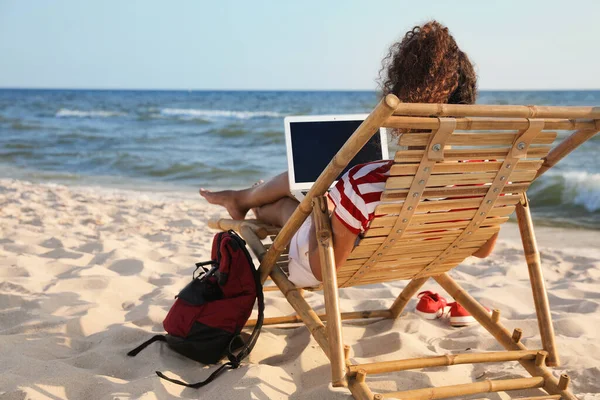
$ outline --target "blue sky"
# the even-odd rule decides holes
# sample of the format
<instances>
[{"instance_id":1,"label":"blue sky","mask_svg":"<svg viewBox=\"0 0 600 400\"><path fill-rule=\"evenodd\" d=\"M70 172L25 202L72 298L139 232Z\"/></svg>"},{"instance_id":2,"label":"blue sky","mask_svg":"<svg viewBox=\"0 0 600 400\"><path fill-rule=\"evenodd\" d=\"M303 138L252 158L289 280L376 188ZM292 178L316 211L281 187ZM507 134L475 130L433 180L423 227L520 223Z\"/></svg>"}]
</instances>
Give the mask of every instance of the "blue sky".
<instances>
[{"instance_id":1,"label":"blue sky","mask_svg":"<svg viewBox=\"0 0 600 400\"><path fill-rule=\"evenodd\" d=\"M447 25L461 46L476 64L482 89L599 89L600 39L600 0L552 1L421 1L230 1L183 1L0 0L0 87L179 89L375 89L381 59L390 45L413 26L434 18Z\"/></svg>"}]
</instances>

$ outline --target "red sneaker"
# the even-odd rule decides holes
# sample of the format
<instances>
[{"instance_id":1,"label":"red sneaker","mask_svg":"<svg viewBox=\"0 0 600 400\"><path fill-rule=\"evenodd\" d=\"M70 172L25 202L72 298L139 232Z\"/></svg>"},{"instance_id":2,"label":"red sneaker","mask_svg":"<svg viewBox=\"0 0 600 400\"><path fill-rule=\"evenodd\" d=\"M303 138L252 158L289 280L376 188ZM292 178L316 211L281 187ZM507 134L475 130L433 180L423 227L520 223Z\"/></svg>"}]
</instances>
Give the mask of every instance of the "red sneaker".
<instances>
[{"instance_id":1,"label":"red sneaker","mask_svg":"<svg viewBox=\"0 0 600 400\"><path fill-rule=\"evenodd\" d=\"M466 326L472 324L476 322L475 318L465 309L458 302L454 302L447 305L450 306L449 316L450 314L450 325L454 327L459 327Z\"/></svg>"},{"instance_id":2,"label":"red sneaker","mask_svg":"<svg viewBox=\"0 0 600 400\"><path fill-rule=\"evenodd\" d=\"M438 318L442 316L447 305L446 299L436 293L429 291L424 291L420 293L416 296L420 299L416 307L416 314L426 319L430 319L430 320Z\"/></svg>"}]
</instances>

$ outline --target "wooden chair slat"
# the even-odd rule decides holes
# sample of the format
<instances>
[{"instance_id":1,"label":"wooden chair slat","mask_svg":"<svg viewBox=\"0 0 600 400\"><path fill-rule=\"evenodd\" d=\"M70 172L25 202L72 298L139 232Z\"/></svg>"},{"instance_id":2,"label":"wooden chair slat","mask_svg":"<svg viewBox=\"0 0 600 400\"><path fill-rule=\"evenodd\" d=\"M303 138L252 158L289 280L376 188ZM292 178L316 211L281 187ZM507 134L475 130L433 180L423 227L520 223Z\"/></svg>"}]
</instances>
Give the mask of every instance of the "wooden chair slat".
<instances>
[{"instance_id":1,"label":"wooden chair slat","mask_svg":"<svg viewBox=\"0 0 600 400\"><path fill-rule=\"evenodd\" d=\"M418 269L423 267L409 267L407 268L393 268L386 271L375 272L371 273L365 273L363 277L355 284L346 287L354 286L371 284L387 282L396 280L400 280L411 279L418 271ZM456 267L457 263L455 262L451 264L447 264L447 268L450 269Z\"/></svg>"},{"instance_id":2,"label":"wooden chair slat","mask_svg":"<svg viewBox=\"0 0 600 400\"><path fill-rule=\"evenodd\" d=\"M451 187L436 187L423 189L423 198L432 201L438 201L442 199L446 200L455 198L459 198L483 196L487 193L490 185L478 184L472 184L469 183ZM381 198L382 202L397 202L406 199L408 193L408 189L386 189ZM530 182L520 183L513 183L511 182L502 188L502 194L520 194L526 191L530 187Z\"/></svg>"},{"instance_id":3,"label":"wooden chair slat","mask_svg":"<svg viewBox=\"0 0 600 400\"><path fill-rule=\"evenodd\" d=\"M416 212L444 211L476 208L480 206L483 197L476 198L454 199L448 199L433 201L422 201L417 207ZM377 206L374 214L379 215L396 214L400 211L402 204L400 203L385 203ZM520 195L507 195L501 197L495 202L495 206L511 206L516 204L520 199Z\"/></svg>"},{"instance_id":4,"label":"wooden chair slat","mask_svg":"<svg viewBox=\"0 0 600 400\"><path fill-rule=\"evenodd\" d=\"M499 145L511 145L519 135L519 132L507 133L491 132L465 133L454 132L447 142L448 145L463 146L476 146ZM426 146L429 142L431 135L430 133L412 133L402 135L399 141L399 145L404 146ZM541 132L532 143L535 144L552 144L556 138L557 132Z\"/></svg>"},{"instance_id":5,"label":"wooden chair slat","mask_svg":"<svg viewBox=\"0 0 600 400\"><path fill-rule=\"evenodd\" d=\"M422 225L424 224L412 224L405 230L408 232L423 232L445 230L461 229L466 227L469 223L471 219L460 221L456 221L456 217L453 217L449 212L448 219L444 222ZM365 234L365 237L382 236L388 235L391 231L392 227L388 227L374 228L373 227L369 228ZM499 217L497 218L486 218L485 222L480 223L482 227L488 226L499 225L509 220L509 217ZM448 221L454 221L452 222L446 222Z\"/></svg>"},{"instance_id":6,"label":"wooden chair slat","mask_svg":"<svg viewBox=\"0 0 600 400\"><path fill-rule=\"evenodd\" d=\"M462 162L446 162L434 164L432 175L453 173L476 172L487 172L498 171L503 162L493 161L480 163ZM418 164L413 164L395 163L390 170L390 176L398 176L415 174ZM544 162L541 160L522 160L517 163L514 170L538 170Z\"/></svg>"},{"instance_id":7,"label":"wooden chair slat","mask_svg":"<svg viewBox=\"0 0 600 400\"><path fill-rule=\"evenodd\" d=\"M432 250L442 251L446 249L451 241L439 241L424 241L423 243L415 244L404 244L396 246L389 251L388 255L400 255L407 252L434 251ZM365 246L361 248L356 247L347 260L360 259L368 259L376 249L376 246ZM485 244L485 240L479 239L474 241L465 242L459 247L464 248L478 248Z\"/></svg>"},{"instance_id":8,"label":"wooden chair slat","mask_svg":"<svg viewBox=\"0 0 600 400\"><path fill-rule=\"evenodd\" d=\"M379 263L375 266L371 268L366 272L367 276L381 276L385 274L392 273L399 271L404 272L406 266L410 268L416 268L420 267L421 269L430 263L434 259L431 257L427 258L423 258L418 260L413 260L400 263L397 261L387 261ZM455 266L463 260L469 255L473 253L465 254L461 257L452 257L448 259L448 263Z\"/></svg>"},{"instance_id":9,"label":"wooden chair slat","mask_svg":"<svg viewBox=\"0 0 600 400\"><path fill-rule=\"evenodd\" d=\"M455 104L411 103L400 103L393 112L393 115L406 116L430 116L434 115L440 117L446 116L459 117L470 116L468 117L501 118L513 118L517 117L538 119L545 118L585 118L600 119L600 108L591 106L545 106L523 105L491 105L475 104L471 105Z\"/></svg>"},{"instance_id":10,"label":"wooden chair slat","mask_svg":"<svg viewBox=\"0 0 600 400\"><path fill-rule=\"evenodd\" d=\"M520 130L527 129L529 123L526 118L516 118L512 117L506 118L484 117L464 117L460 118L456 118L456 130L475 130L479 131L486 130ZM439 125L437 118L424 117L391 116L381 125L386 128L407 129L437 129ZM558 130L571 130L582 129L591 130L596 129L595 121L593 118L581 119L553 118L549 118L545 120L545 129Z\"/></svg>"},{"instance_id":11,"label":"wooden chair slat","mask_svg":"<svg viewBox=\"0 0 600 400\"><path fill-rule=\"evenodd\" d=\"M392 266L399 265L400 262L403 267L424 266L433 261L439 252L439 250L436 254L418 258L388 259L383 262L383 257L381 262L377 263L373 268L382 268L385 266ZM352 262L348 262L341 271L355 270L363 264L365 260L353 260Z\"/></svg>"},{"instance_id":12,"label":"wooden chair slat","mask_svg":"<svg viewBox=\"0 0 600 400\"><path fill-rule=\"evenodd\" d=\"M511 147L497 147L499 148L483 149L446 149L444 152L444 161L484 160L496 159L502 159L506 157ZM421 160L424 150L400 150L395 153L394 162L417 162ZM543 146L533 147L533 145L527 152L528 158L542 158L547 155L551 148L550 146Z\"/></svg>"},{"instance_id":13,"label":"wooden chair slat","mask_svg":"<svg viewBox=\"0 0 600 400\"><path fill-rule=\"evenodd\" d=\"M450 238L440 238L433 240L419 240L409 241L405 240L397 242L394 247L400 246L401 242L403 246L412 246L419 247L426 244L431 246L443 244L447 243L451 243L452 239ZM369 251L373 249L376 249L377 243L371 244L366 243L361 240L361 243L355 249L356 252L359 248L366 251Z\"/></svg>"},{"instance_id":14,"label":"wooden chair slat","mask_svg":"<svg viewBox=\"0 0 600 400\"><path fill-rule=\"evenodd\" d=\"M425 246L407 251L407 249L402 246L396 246L390 249L387 254L381 258L385 261L402 260L408 260L426 257L434 257L438 255L446 249L449 243L443 243L444 247L441 245L427 247ZM483 237L474 242L467 242L460 245L458 251L467 253L470 251L475 251L484 244L487 238ZM361 257L349 258L343 267L348 267L348 268L360 265L366 261L368 257L363 256Z\"/></svg>"},{"instance_id":15,"label":"wooden chair slat","mask_svg":"<svg viewBox=\"0 0 600 400\"><path fill-rule=\"evenodd\" d=\"M459 236L457 235L461 232L457 231L444 230L439 232L408 232L403 236L401 240L416 240L447 237L445 238ZM384 241L377 241L377 238L385 237L387 234L383 235L375 236L372 235L364 238L362 240L370 244L377 243L377 242L381 243ZM398 243L401 241L399 239Z\"/></svg>"},{"instance_id":16,"label":"wooden chair slat","mask_svg":"<svg viewBox=\"0 0 600 400\"><path fill-rule=\"evenodd\" d=\"M433 251L426 253L415 253L415 255L403 257L399 255L387 255L381 258L382 262L394 262L399 265L403 265L404 261L418 261L427 259L428 260L433 257L437 257L440 253L439 249L438 251ZM454 258L460 258L461 261L466 257L472 254L478 249L476 248L465 248L456 252Z\"/></svg>"},{"instance_id":17,"label":"wooden chair slat","mask_svg":"<svg viewBox=\"0 0 600 400\"><path fill-rule=\"evenodd\" d=\"M429 188L436 187L444 187L449 190L448 186L459 185L467 185L488 184L492 182L498 172L474 172L472 173L461 173L438 175L433 175L425 182L425 187ZM385 186L386 191L392 189L408 189L413 181L413 176L390 176L387 180ZM512 182L531 182L537 173L537 170L528 170L524 171L513 171L508 179Z\"/></svg>"},{"instance_id":18,"label":"wooden chair slat","mask_svg":"<svg viewBox=\"0 0 600 400\"><path fill-rule=\"evenodd\" d=\"M410 223L429 223L442 222L450 220L454 220L469 219L474 217L476 209L467 210L444 212L438 212L415 214ZM380 216L373 219L370 224L370 228L390 227L394 225L395 217L393 216ZM504 206L502 207L494 207L487 216L490 217L502 217L510 215L514 212L514 206Z\"/></svg>"},{"instance_id":19,"label":"wooden chair slat","mask_svg":"<svg viewBox=\"0 0 600 400\"><path fill-rule=\"evenodd\" d=\"M432 233L424 233L408 234L397 243L416 241L424 239L439 238L453 238L458 237L461 231L457 230L458 231L451 231ZM362 239L363 243L370 245L383 243L385 236L379 236L377 237L370 237ZM484 236L491 231L496 231L500 228L491 227L489 228L481 228L476 231L471 237L475 238L480 236Z\"/></svg>"},{"instance_id":20,"label":"wooden chair slat","mask_svg":"<svg viewBox=\"0 0 600 400\"><path fill-rule=\"evenodd\" d=\"M426 261L410 261L402 264L402 268L398 268L396 264L387 262L387 269L383 269L383 266L380 266L381 270L379 272L368 270L365 271L363 279L370 274L373 278L378 275L382 275L387 273L402 272L406 272L410 271L413 275L422 269L424 265L428 265ZM338 273L338 277L345 278L352 275L359 267L357 266L353 268L347 268L343 270Z\"/></svg>"},{"instance_id":21,"label":"wooden chair slat","mask_svg":"<svg viewBox=\"0 0 600 400\"><path fill-rule=\"evenodd\" d=\"M405 268L414 267L423 267L427 265L427 264L435 259L435 256L431 256L424 258L418 259L406 260L402 263L402 267L407 267ZM376 264L377 268L389 267L393 267L398 265L398 261L389 261L385 262L380 262ZM363 265L363 262L359 262L355 260L355 261L344 266L344 271L351 269L355 270L359 267Z\"/></svg>"}]
</instances>

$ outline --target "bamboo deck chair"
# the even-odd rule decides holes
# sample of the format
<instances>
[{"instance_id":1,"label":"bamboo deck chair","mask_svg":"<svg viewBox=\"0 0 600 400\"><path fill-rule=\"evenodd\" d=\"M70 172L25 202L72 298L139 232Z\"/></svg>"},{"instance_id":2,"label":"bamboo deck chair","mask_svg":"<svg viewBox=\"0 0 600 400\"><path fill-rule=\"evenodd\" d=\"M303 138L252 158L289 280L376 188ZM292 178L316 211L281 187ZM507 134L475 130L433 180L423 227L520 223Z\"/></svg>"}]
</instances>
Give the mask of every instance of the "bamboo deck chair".
<instances>
[{"instance_id":1,"label":"bamboo deck chair","mask_svg":"<svg viewBox=\"0 0 600 400\"><path fill-rule=\"evenodd\" d=\"M297 316L265 318L264 324L303 322L330 360L333 386L348 386L355 399L366 400L389 398L412 399L434 399L482 393L534 388L543 388L548 394L535 399L577 399L568 389L569 377L563 374L558 380L547 367L559 365L547 296L526 193L530 183L600 130L600 107L557 107L474 105L404 104L391 94L383 99L332 160L281 231L254 221L212 220L209 226L219 229L235 229L243 236L260 262L260 272L263 283L270 278L296 311ZM397 318L410 300L430 277L469 312L507 350L500 352L470 353L353 365L349 357L350 347L343 344L341 320L360 318ZM515 210L528 267L543 349L528 350L520 340L522 332L519 328L511 333L501 323L499 310L494 310L491 314L449 276L448 271L457 266L496 233ZM420 132L401 135L400 144L411 149L397 151L382 199L385 203L378 206L375 219L344 265L335 271L329 216L324 195L331 184L370 137L382 126ZM365 382L367 375L458 364L518 361L532 377L506 380L497 380L380 394L373 393ZM284 253L293 235L311 213L316 227L322 270L326 315L317 315L303 298L303 289L294 287L281 267L286 264ZM392 281L410 280L389 309L340 313L338 288ZM552 149L557 130L573 130L572 135ZM273 243L265 245L261 239L274 234ZM487 160L487 162L460 162L465 160Z\"/></svg>"}]
</instances>

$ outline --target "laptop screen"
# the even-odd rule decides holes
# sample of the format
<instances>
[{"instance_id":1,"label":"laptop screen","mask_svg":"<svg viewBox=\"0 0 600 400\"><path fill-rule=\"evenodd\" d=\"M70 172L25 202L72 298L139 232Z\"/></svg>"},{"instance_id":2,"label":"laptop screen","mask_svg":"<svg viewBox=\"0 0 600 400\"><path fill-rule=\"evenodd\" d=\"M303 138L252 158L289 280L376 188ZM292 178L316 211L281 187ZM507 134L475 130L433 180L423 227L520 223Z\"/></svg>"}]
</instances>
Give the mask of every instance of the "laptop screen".
<instances>
[{"instance_id":1,"label":"laptop screen","mask_svg":"<svg viewBox=\"0 0 600 400\"><path fill-rule=\"evenodd\" d=\"M312 121L290 122L290 133L295 183L312 183L316 181L320 174L338 151L364 120L347 120L345 121ZM375 134L354 158L336 180L349 169L359 164L383 159L381 139L380 134Z\"/></svg>"}]
</instances>

